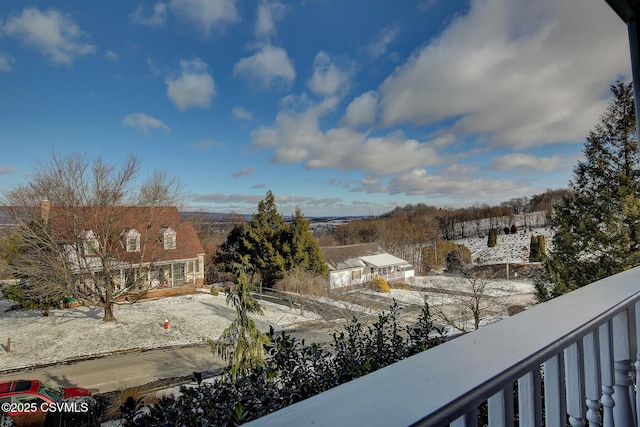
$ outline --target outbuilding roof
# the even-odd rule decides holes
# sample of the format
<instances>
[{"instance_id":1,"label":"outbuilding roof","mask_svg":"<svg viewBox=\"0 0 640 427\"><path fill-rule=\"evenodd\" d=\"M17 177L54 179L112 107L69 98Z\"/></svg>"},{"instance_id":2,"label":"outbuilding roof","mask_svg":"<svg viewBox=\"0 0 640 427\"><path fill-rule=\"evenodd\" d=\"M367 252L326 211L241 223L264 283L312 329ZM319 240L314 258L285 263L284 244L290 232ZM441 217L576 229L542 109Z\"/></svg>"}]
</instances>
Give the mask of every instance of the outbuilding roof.
<instances>
[{"instance_id":1,"label":"outbuilding roof","mask_svg":"<svg viewBox=\"0 0 640 427\"><path fill-rule=\"evenodd\" d=\"M368 266L383 267L393 265L407 264L407 262L401 259L389 254L377 243L366 243L341 246L331 246L321 247L320 250L328 266L330 271L342 270Z\"/></svg>"}]
</instances>

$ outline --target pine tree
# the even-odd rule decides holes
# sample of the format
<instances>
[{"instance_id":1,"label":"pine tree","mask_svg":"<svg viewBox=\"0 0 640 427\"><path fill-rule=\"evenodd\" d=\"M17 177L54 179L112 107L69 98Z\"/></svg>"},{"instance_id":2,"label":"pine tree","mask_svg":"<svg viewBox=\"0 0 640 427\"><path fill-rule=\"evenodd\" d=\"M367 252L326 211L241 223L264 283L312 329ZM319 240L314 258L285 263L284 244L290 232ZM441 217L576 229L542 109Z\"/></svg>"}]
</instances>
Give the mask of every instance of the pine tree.
<instances>
[{"instance_id":1,"label":"pine tree","mask_svg":"<svg viewBox=\"0 0 640 427\"><path fill-rule=\"evenodd\" d=\"M493 228L489 231L487 246L490 247L495 247L497 244L497 230Z\"/></svg>"},{"instance_id":2,"label":"pine tree","mask_svg":"<svg viewBox=\"0 0 640 427\"><path fill-rule=\"evenodd\" d=\"M296 208L294 215L292 217L288 239L290 251L290 255L287 261L287 271L296 268L305 271L311 271L319 275L326 275L328 272L328 268L320 252L319 246L312 234L309 227L309 223L304 217L300 208Z\"/></svg>"},{"instance_id":3,"label":"pine tree","mask_svg":"<svg viewBox=\"0 0 640 427\"><path fill-rule=\"evenodd\" d=\"M285 277L287 271L295 268L305 271L310 271L319 275L326 275L328 271L327 267L321 255L318 244L311 233L308 222L298 208L293 216L291 224L287 224L282 215L278 212L273 193L269 191L266 196L258 205L257 213L253 215L250 223L238 226L232 230L217 254L217 260L220 264L220 269L228 271L235 264L240 262L241 257L248 256L249 269L251 273L259 273L265 286L271 286Z\"/></svg>"},{"instance_id":4,"label":"pine tree","mask_svg":"<svg viewBox=\"0 0 640 427\"><path fill-rule=\"evenodd\" d=\"M640 242L638 232L640 220L640 183L639 154L637 142L635 108L631 84L618 82L611 86L613 97L600 121L590 133L583 151L585 159L574 168L574 181L570 184L573 194L569 195L561 205L555 206L550 217L550 222L556 233L553 239L553 249L547 256L545 263L552 285L551 295L555 296L586 285L600 279L620 272L640 264Z\"/></svg>"},{"instance_id":5,"label":"pine tree","mask_svg":"<svg viewBox=\"0 0 640 427\"><path fill-rule=\"evenodd\" d=\"M228 361L226 373L234 383L240 376L245 375L257 367L265 365L263 350L264 345L269 343L269 338L258 329L254 321L250 318L248 314L263 314L263 308L251 294L252 287L247 276L247 271L250 267L247 256L241 258L241 262L234 266L238 276L237 283L233 289L226 289L226 301L236 309L236 317L232 322L223 332L217 341L210 340L209 344L212 350L218 357Z\"/></svg>"}]
</instances>

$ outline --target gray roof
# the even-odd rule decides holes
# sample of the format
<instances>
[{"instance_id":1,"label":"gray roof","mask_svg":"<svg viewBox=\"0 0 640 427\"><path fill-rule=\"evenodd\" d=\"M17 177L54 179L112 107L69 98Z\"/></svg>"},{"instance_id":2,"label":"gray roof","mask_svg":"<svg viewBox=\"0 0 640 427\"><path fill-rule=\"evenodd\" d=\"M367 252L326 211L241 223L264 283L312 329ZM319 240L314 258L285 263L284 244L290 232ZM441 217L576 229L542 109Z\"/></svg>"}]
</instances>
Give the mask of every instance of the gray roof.
<instances>
[{"instance_id":1,"label":"gray roof","mask_svg":"<svg viewBox=\"0 0 640 427\"><path fill-rule=\"evenodd\" d=\"M392 265L407 264L407 262L389 254L377 243L360 244L341 246L329 246L321 247L320 250L328 266L330 271L349 269L353 268L370 266L382 267Z\"/></svg>"}]
</instances>

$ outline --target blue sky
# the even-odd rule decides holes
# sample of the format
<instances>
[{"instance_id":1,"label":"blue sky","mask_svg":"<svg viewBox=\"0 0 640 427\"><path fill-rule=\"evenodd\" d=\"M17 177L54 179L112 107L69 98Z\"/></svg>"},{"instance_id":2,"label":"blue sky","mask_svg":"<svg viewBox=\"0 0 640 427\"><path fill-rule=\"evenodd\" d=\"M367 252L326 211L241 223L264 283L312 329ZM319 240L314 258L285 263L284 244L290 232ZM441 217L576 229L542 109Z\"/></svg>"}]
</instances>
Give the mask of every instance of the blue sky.
<instances>
[{"instance_id":1,"label":"blue sky","mask_svg":"<svg viewBox=\"0 0 640 427\"><path fill-rule=\"evenodd\" d=\"M37 162L51 154L81 153L116 165L135 153L146 172L157 168L183 180L190 210L251 213L269 189L276 195L279 210L288 215L299 205L306 215L378 215L398 205L421 203L451 207L490 204L567 186L587 135L606 106L611 82L631 79L626 27L603 0L426 0L420 1L348 0L257 1L241 0L88 1L6 1L0 4L0 193L28 179Z\"/></svg>"}]
</instances>

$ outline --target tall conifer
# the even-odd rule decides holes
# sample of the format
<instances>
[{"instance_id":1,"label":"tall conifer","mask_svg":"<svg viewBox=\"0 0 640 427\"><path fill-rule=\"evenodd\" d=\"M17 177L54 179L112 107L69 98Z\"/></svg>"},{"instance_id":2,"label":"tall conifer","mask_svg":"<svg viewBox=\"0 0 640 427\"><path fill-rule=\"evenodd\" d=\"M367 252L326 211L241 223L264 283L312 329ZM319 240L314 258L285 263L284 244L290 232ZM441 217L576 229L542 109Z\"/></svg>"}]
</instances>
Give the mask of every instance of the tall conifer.
<instances>
[{"instance_id":1,"label":"tall conifer","mask_svg":"<svg viewBox=\"0 0 640 427\"><path fill-rule=\"evenodd\" d=\"M550 296L558 295L635 266L640 265L640 240L638 234L640 219L640 183L639 154L637 142L635 107L631 84L619 82L611 86L613 97L599 122L589 134L583 152L585 157L574 169L574 180L570 185L573 192L562 204L554 208L550 217L550 222L556 233L553 239L553 250L549 251L545 263L552 285Z\"/></svg>"}]
</instances>

